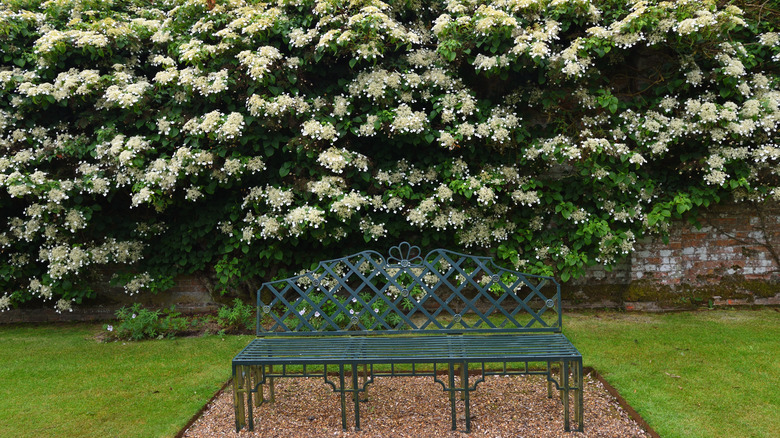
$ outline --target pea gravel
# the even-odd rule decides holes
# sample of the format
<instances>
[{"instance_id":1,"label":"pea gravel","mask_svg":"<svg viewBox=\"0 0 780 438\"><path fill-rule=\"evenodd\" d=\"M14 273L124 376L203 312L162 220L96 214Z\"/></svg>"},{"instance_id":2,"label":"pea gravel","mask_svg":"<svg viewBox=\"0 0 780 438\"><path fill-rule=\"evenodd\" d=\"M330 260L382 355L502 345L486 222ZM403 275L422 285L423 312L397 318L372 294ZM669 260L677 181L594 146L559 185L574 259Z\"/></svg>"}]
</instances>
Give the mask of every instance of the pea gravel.
<instances>
[{"instance_id":1,"label":"pea gravel","mask_svg":"<svg viewBox=\"0 0 780 438\"><path fill-rule=\"evenodd\" d=\"M547 399L546 383L542 376L491 376L481 383L471 397L472 430L470 434L451 430L450 409L447 393L429 377L406 377L378 378L369 387L369 400L361 403L361 431L354 431L351 404L347 408L349 430L341 431L340 397L318 378L292 378L278 379L276 385L276 402L254 408L255 431L235 433L232 392L230 385L210 403L202 415L184 432L183 437L396 437L457 437L464 438L493 437L646 437L650 436L631 418L600 382L588 374L585 379L584 410L584 433L565 433L563 429L563 407L558 398ZM464 428L463 404L458 402L458 428Z\"/></svg>"}]
</instances>

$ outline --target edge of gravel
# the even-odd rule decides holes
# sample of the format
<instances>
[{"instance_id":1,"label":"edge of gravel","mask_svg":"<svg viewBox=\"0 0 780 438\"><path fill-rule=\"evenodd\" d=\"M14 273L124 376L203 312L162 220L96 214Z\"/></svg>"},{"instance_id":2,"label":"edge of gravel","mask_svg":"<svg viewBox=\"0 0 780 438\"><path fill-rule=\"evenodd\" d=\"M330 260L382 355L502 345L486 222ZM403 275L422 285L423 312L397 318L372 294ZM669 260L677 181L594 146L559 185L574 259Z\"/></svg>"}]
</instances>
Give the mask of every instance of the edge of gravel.
<instances>
[{"instance_id":1,"label":"edge of gravel","mask_svg":"<svg viewBox=\"0 0 780 438\"><path fill-rule=\"evenodd\" d=\"M584 367L583 374L589 374L601 383L610 395L612 395L633 421L640 425L647 433L649 435L654 438L661 438L659 434L652 428L630 404L623 398L615 388L604 379L598 371L590 367ZM218 392L215 397L220 394Z\"/></svg>"},{"instance_id":2,"label":"edge of gravel","mask_svg":"<svg viewBox=\"0 0 780 438\"><path fill-rule=\"evenodd\" d=\"M609 384L597 370L591 367L583 367L583 375L589 374L601 383L606 391L610 394L625 411L631 419L644 429L647 434L654 438L662 438L619 393L611 384ZM224 392L229 389L233 379L228 379L198 411L190 419L174 438L183 438L188 429L196 423L203 415L211 404Z\"/></svg>"},{"instance_id":3,"label":"edge of gravel","mask_svg":"<svg viewBox=\"0 0 780 438\"><path fill-rule=\"evenodd\" d=\"M213 395L190 419L179 431L175 436L175 438L183 438L187 430L196 422L201 418L208 408L223 392L229 388L232 382L232 378L226 381L219 390L216 391Z\"/></svg>"}]
</instances>

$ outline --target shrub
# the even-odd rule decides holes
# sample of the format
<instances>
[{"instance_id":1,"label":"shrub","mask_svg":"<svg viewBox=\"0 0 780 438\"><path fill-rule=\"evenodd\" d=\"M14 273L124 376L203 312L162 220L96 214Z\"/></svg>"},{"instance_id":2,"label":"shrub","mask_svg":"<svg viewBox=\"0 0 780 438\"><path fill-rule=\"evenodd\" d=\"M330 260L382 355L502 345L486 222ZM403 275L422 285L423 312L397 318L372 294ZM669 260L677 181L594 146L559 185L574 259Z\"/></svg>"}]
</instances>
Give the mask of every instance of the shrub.
<instances>
[{"instance_id":1,"label":"shrub","mask_svg":"<svg viewBox=\"0 0 780 438\"><path fill-rule=\"evenodd\" d=\"M116 312L117 322L111 325L107 324L103 327L109 332L109 337L114 339L137 340L171 337L186 331L191 328L191 323L186 317L182 317L180 313L175 311L173 305L170 309L160 310L143 309L138 302L128 307L122 307Z\"/></svg>"},{"instance_id":2,"label":"shrub","mask_svg":"<svg viewBox=\"0 0 780 438\"><path fill-rule=\"evenodd\" d=\"M244 304L240 299L236 298L232 306L223 306L218 310L217 323L225 332L232 333L241 333L247 331L253 332L256 323L255 316L255 306Z\"/></svg>"}]
</instances>

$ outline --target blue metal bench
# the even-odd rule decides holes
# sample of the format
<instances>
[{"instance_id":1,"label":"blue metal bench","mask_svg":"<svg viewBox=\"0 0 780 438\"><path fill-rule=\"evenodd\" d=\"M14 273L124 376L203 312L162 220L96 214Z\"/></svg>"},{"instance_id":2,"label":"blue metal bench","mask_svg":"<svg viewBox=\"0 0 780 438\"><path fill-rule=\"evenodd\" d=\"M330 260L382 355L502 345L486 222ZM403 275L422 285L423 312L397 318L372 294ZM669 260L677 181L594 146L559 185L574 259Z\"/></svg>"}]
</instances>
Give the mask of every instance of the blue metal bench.
<instances>
[{"instance_id":1,"label":"blue metal bench","mask_svg":"<svg viewBox=\"0 0 780 438\"><path fill-rule=\"evenodd\" d=\"M273 380L284 377L321 377L340 397L343 429L347 429L347 398L354 404L355 429L360 430L360 400L367 398L367 387L379 376L431 376L450 395L452 429L456 430L456 401L459 397L464 403L466 433L471 430L470 395L488 375L542 374L546 376L549 397L556 388L563 404L565 430L570 431L570 392L573 396L575 430L583 431L583 404L582 355L561 332L562 320L560 286L553 278L530 275L498 267L491 258L467 255L441 249L433 250L423 257L419 248L405 242L390 249L387 259L375 251L366 251L346 257L320 262L316 269L291 278L264 283L258 292L257 337L232 360L236 430L254 427L252 407L274 399ZM269 386L269 399L264 398L263 386Z\"/></svg>"}]
</instances>

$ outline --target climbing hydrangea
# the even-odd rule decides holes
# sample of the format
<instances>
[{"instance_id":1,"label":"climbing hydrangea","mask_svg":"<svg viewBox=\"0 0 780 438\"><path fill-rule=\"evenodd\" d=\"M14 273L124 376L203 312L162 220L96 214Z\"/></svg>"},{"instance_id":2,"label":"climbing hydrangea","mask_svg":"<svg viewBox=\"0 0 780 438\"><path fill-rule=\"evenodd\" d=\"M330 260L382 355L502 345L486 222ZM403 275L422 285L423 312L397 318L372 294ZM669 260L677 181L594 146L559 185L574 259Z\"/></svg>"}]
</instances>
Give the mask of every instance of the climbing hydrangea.
<instances>
[{"instance_id":1,"label":"climbing hydrangea","mask_svg":"<svg viewBox=\"0 0 780 438\"><path fill-rule=\"evenodd\" d=\"M479 0L380 1L376 0L163 0L6 0L0 6L0 204L7 220L0 227L0 311L32 299L48 301L60 313L93 296L92 275L110 268L129 295L169 287L172 277L185 271L234 288L355 247L382 246L408 236L491 253L521 269L571 278L595 263L611 265L627 255L644 235L667 232L670 221L722 200L780 201L780 108L778 16L745 1L723 6L713 1Z\"/></svg>"}]
</instances>

